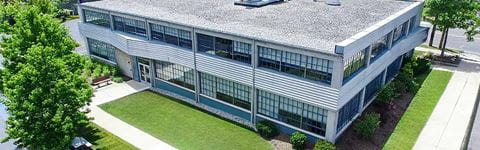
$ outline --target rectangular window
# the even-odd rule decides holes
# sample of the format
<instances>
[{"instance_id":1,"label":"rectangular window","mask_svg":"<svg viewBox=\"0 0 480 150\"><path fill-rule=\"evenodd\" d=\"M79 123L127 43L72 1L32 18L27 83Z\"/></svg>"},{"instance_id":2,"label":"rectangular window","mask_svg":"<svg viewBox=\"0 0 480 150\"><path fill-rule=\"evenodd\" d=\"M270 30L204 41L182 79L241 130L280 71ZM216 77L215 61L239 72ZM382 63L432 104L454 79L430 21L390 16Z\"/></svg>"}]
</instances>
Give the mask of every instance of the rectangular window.
<instances>
[{"instance_id":1,"label":"rectangular window","mask_svg":"<svg viewBox=\"0 0 480 150\"><path fill-rule=\"evenodd\" d=\"M302 55L297 53L288 52L260 46L258 46L259 54L259 67L271 69L277 71L283 72L304 78L316 81L320 81L325 83L330 84L333 67L333 61L314 57Z\"/></svg>"},{"instance_id":2,"label":"rectangular window","mask_svg":"<svg viewBox=\"0 0 480 150\"><path fill-rule=\"evenodd\" d=\"M89 51L90 54L104 59L112 62L116 62L115 52L116 48L113 46L109 44L98 40L87 38L87 42Z\"/></svg>"},{"instance_id":3,"label":"rectangular window","mask_svg":"<svg viewBox=\"0 0 480 150\"><path fill-rule=\"evenodd\" d=\"M84 9L83 12L84 12L85 22L105 27L110 28L110 16L106 13L102 13L94 11Z\"/></svg>"},{"instance_id":4,"label":"rectangular window","mask_svg":"<svg viewBox=\"0 0 480 150\"><path fill-rule=\"evenodd\" d=\"M362 91L359 92L359 93L355 95L352 99L339 110L338 117L337 132L338 132L345 127L345 125L352 121L353 117L354 117L358 114L360 105L361 95Z\"/></svg>"},{"instance_id":5,"label":"rectangular window","mask_svg":"<svg viewBox=\"0 0 480 150\"><path fill-rule=\"evenodd\" d=\"M400 55L396 60L389 65L387 69L386 81L389 81L393 79L396 74L398 74L401 68L401 61L402 57Z\"/></svg>"},{"instance_id":6,"label":"rectangular window","mask_svg":"<svg viewBox=\"0 0 480 150\"><path fill-rule=\"evenodd\" d=\"M258 113L283 122L302 129L324 136L325 136L325 131L327 119L327 115L328 111L324 109L310 105L310 104L303 103L293 99L284 97L273 93L257 89L258 93L257 97L258 103L257 109Z\"/></svg>"},{"instance_id":7,"label":"rectangular window","mask_svg":"<svg viewBox=\"0 0 480 150\"><path fill-rule=\"evenodd\" d=\"M251 108L251 87L249 86L221 78L208 74L200 72L200 93L205 95L234 105L249 111Z\"/></svg>"},{"instance_id":8,"label":"rectangular window","mask_svg":"<svg viewBox=\"0 0 480 150\"><path fill-rule=\"evenodd\" d=\"M191 32L189 31L179 29L160 25L155 24L151 23L150 25L151 29L151 39L154 40L164 42L191 50L192 48Z\"/></svg>"},{"instance_id":9,"label":"rectangular window","mask_svg":"<svg viewBox=\"0 0 480 150\"><path fill-rule=\"evenodd\" d=\"M409 32L413 32L416 27L416 23L415 25L416 21L416 17L418 16L413 16L410 20Z\"/></svg>"},{"instance_id":10,"label":"rectangular window","mask_svg":"<svg viewBox=\"0 0 480 150\"><path fill-rule=\"evenodd\" d=\"M388 50L388 38L390 34L390 33L382 37L376 41L372 44L371 54L370 63L372 63L377 59L385 52Z\"/></svg>"},{"instance_id":11,"label":"rectangular window","mask_svg":"<svg viewBox=\"0 0 480 150\"><path fill-rule=\"evenodd\" d=\"M394 29L393 34L393 42L394 44L398 42L401 38L405 36L407 31L408 25L408 21L406 21L406 22L400 25L396 28Z\"/></svg>"},{"instance_id":12,"label":"rectangular window","mask_svg":"<svg viewBox=\"0 0 480 150\"><path fill-rule=\"evenodd\" d=\"M367 50L368 52L369 47L366 48L355 54L344 62L344 76L343 80L344 83L348 82L356 73L360 71L365 67L366 63L366 58L365 60L366 54Z\"/></svg>"},{"instance_id":13,"label":"rectangular window","mask_svg":"<svg viewBox=\"0 0 480 150\"><path fill-rule=\"evenodd\" d=\"M146 37L146 26L144 21L143 21L132 19L117 16L113 16L114 24L114 30L120 31L136 35L144 37Z\"/></svg>"},{"instance_id":14,"label":"rectangular window","mask_svg":"<svg viewBox=\"0 0 480 150\"><path fill-rule=\"evenodd\" d=\"M164 26L159 25L155 24L150 24L151 32L151 38L152 40L156 40L160 41L165 42L164 33Z\"/></svg>"},{"instance_id":15,"label":"rectangular window","mask_svg":"<svg viewBox=\"0 0 480 150\"><path fill-rule=\"evenodd\" d=\"M225 58L235 60L246 63L251 64L251 45L247 43L240 42L227 39L218 37L215 37L203 34L197 33L198 51L219 56Z\"/></svg>"},{"instance_id":16,"label":"rectangular window","mask_svg":"<svg viewBox=\"0 0 480 150\"><path fill-rule=\"evenodd\" d=\"M192 90L195 90L194 74L194 70L188 67L187 67L180 65L162 61L155 61L156 77L157 78L161 79Z\"/></svg>"},{"instance_id":17,"label":"rectangular window","mask_svg":"<svg viewBox=\"0 0 480 150\"><path fill-rule=\"evenodd\" d=\"M364 102L363 106L365 107L369 102L373 100L373 98L378 91L382 88L383 84L383 73L385 72L383 72L381 73L367 85L365 89L366 89L365 93Z\"/></svg>"}]
</instances>

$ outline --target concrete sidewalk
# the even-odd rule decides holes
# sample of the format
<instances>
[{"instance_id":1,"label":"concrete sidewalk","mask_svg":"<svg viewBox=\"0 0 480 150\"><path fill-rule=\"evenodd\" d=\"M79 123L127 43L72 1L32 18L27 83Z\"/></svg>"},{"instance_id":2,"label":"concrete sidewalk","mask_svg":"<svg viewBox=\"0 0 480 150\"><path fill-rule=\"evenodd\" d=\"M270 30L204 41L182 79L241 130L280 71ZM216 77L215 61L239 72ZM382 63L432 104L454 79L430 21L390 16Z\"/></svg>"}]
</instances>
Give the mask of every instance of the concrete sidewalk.
<instances>
[{"instance_id":1,"label":"concrete sidewalk","mask_svg":"<svg viewBox=\"0 0 480 150\"><path fill-rule=\"evenodd\" d=\"M175 150L175 148L160 140L136 128L109 114L98 107L98 105L112 101L128 95L148 89L150 85L145 85L132 80L124 83L110 85L99 89L93 94L95 95L92 99L92 105L88 108L92 111L86 115L89 117L93 117L94 118L93 122L106 130L138 148L144 150Z\"/></svg>"},{"instance_id":2,"label":"concrete sidewalk","mask_svg":"<svg viewBox=\"0 0 480 150\"><path fill-rule=\"evenodd\" d=\"M468 127L473 111L480 82L480 63L472 60L480 60L479 58L471 58L476 56L465 54L461 55L469 55L460 64L457 68L450 67L436 66L435 69L452 71L454 73L447 87L418 138L416 143L413 149L420 150L433 150L437 149L442 150L450 150L461 149L465 137L468 133Z\"/></svg>"}]
</instances>

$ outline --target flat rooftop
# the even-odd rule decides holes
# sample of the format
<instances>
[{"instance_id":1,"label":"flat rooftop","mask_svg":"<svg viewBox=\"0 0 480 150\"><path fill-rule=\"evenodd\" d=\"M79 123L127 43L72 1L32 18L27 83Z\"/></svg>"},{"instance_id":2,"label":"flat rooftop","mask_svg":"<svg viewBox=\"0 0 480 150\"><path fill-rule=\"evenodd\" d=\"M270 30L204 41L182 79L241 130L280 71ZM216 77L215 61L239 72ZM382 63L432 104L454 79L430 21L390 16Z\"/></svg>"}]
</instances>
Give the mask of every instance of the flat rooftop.
<instances>
[{"instance_id":1,"label":"flat rooftop","mask_svg":"<svg viewBox=\"0 0 480 150\"><path fill-rule=\"evenodd\" d=\"M211 30L217 32L230 34L290 46L304 48L316 51L328 53L334 53L335 44L347 39L373 25L403 9L415 3L410 1L390 0L341 0L341 6L332 6L328 5L322 0L315 2L312 0L294 0L276 3L260 7L251 7L234 5L234 0L105 0L85 3L81 5L134 15L177 24L190 26L201 29Z\"/></svg>"}]
</instances>

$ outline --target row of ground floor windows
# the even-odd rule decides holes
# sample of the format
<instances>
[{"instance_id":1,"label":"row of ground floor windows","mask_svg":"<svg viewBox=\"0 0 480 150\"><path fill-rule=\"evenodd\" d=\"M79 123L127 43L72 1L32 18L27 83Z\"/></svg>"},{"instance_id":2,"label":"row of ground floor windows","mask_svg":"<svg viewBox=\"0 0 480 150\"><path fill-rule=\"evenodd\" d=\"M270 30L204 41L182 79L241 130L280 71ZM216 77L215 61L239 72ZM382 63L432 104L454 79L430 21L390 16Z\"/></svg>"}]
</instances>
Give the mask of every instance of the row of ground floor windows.
<instances>
[{"instance_id":1,"label":"row of ground floor windows","mask_svg":"<svg viewBox=\"0 0 480 150\"><path fill-rule=\"evenodd\" d=\"M402 63L401 64L403 56L399 56L397 59L388 66L386 71L384 71L379 74L364 88L365 92L363 104L363 107L367 106L374 98L375 95L379 92L386 82L392 79L395 75L399 73ZM337 128L337 132L341 131L360 111L361 104L361 99L363 90L362 90L352 98L340 109L338 113ZM411 52L406 54L405 53L405 57L411 57ZM384 79L384 74L386 75Z\"/></svg>"},{"instance_id":2,"label":"row of ground floor windows","mask_svg":"<svg viewBox=\"0 0 480 150\"><path fill-rule=\"evenodd\" d=\"M304 103L297 100L282 96L278 94L259 89L256 89L257 93L256 99L258 100L257 111L260 114L288 124L325 137L328 112L327 110ZM251 111L251 104L252 87L243 84L202 72L198 72L200 82L199 87L200 94L234 105L247 111ZM162 61L154 61L155 67L155 78L195 91L194 69L180 65ZM362 91L357 94L346 104L338 111L338 119L336 128L338 132L345 127L360 111L360 104L362 95ZM365 87L364 101L363 106L365 106L372 100L374 95L380 90L384 83L384 72L382 72ZM398 73L400 66L400 59L396 59L388 68L395 71L388 73L393 74Z\"/></svg>"},{"instance_id":3,"label":"row of ground floor windows","mask_svg":"<svg viewBox=\"0 0 480 150\"><path fill-rule=\"evenodd\" d=\"M283 122L299 128L324 136L325 132L328 111L324 109L307 104L269 92L260 89L256 89L258 93L257 97L258 101L258 113L263 115ZM205 73L199 71L200 87L199 89L201 94L213 98L236 106L247 111L251 111L251 97L252 87L246 85ZM154 61L155 65L155 77L164 81L193 90L195 89L194 78L194 73L193 69L184 66L162 61ZM138 59L142 61L146 59Z\"/></svg>"},{"instance_id":4,"label":"row of ground floor windows","mask_svg":"<svg viewBox=\"0 0 480 150\"><path fill-rule=\"evenodd\" d=\"M256 88L258 101L257 110L258 113L285 123L323 136L325 135L327 118L328 111L324 109L273 93ZM198 76L200 83L199 90L201 94L236 106L247 111L251 111L251 103L252 87L239 83L202 72L198 72ZM166 81L173 84L192 90L196 90L195 83L195 73L194 69L173 63L162 61L153 61L154 72L153 73L157 79ZM359 112L361 92L355 96L344 106L340 109L338 114L337 131L343 129ZM90 53L95 56L115 62L115 48L108 44L91 39L88 39ZM373 97L383 85L385 81L384 76L385 71L381 73L365 87L365 92L363 106L369 103ZM400 69L402 59L398 58L387 68L387 79L391 79ZM149 59L139 59L139 63L150 65Z\"/></svg>"}]
</instances>

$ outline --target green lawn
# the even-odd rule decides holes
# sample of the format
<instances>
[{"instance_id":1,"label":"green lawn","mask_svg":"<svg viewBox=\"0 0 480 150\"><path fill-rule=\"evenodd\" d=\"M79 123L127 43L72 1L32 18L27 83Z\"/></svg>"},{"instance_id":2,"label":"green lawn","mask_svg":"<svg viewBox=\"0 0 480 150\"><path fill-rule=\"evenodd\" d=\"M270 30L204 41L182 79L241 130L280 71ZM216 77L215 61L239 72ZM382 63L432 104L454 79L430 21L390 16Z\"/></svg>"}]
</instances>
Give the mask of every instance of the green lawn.
<instances>
[{"instance_id":1,"label":"green lawn","mask_svg":"<svg viewBox=\"0 0 480 150\"><path fill-rule=\"evenodd\" d=\"M160 95L150 91L138 93L100 106L104 110L124 121L146 132L179 149L202 149L209 150L213 149L232 150L273 149L270 143L259 136L255 132L201 111L171 98Z\"/></svg>"},{"instance_id":2,"label":"green lawn","mask_svg":"<svg viewBox=\"0 0 480 150\"><path fill-rule=\"evenodd\" d=\"M130 144L126 142L109 132L93 123L89 124L86 129L82 129L80 132L80 136L84 137L87 141L91 142L94 146L92 147L97 150L116 150L120 149L125 150L137 150L137 148Z\"/></svg>"},{"instance_id":3,"label":"green lawn","mask_svg":"<svg viewBox=\"0 0 480 150\"><path fill-rule=\"evenodd\" d=\"M444 91L453 73L444 71L432 70L423 83L422 86L414 97L412 102L404 114L393 132L384 146L383 150L402 150L411 149L415 143L420 133L434 109L437 103Z\"/></svg>"}]
</instances>

